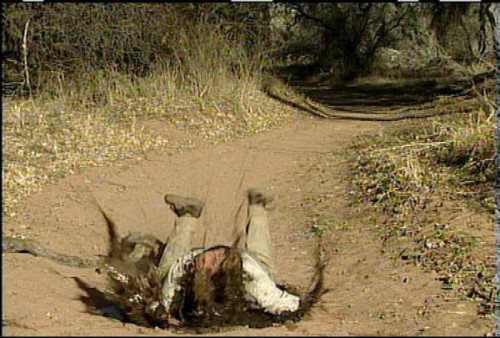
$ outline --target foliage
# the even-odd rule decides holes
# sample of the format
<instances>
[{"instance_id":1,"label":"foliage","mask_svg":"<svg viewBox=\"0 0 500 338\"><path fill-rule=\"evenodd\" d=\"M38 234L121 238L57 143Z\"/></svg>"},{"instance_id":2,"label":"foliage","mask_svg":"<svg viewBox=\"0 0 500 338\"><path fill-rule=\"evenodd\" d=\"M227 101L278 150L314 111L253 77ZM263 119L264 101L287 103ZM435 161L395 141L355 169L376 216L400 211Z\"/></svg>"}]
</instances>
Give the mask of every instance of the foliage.
<instances>
[{"instance_id":1,"label":"foliage","mask_svg":"<svg viewBox=\"0 0 500 338\"><path fill-rule=\"evenodd\" d=\"M266 17L265 12L259 11L260 6L250 8L244 4L230 7L219 4L90 4L3 4L4 33L2 37L2 53L7 57L5 83L24 76L26 61L34 89L42 89L47 81L63 81L65 77L97 70L104 71L110 70L142 76L149 73L156 63L171 64L183 60L185 49L180 43L187 36L196 38L198 47L209 46L210 41L203 40L209 32L216 30L224 40L226 49L236 48L244 51L244 57L240 60L240 55L235 55L231 61L246 61L246 54L258 58L261 49L254 47L265 47L266 35L261 32L265 27ZM28 54L24 56L24 45ZM195 35L201 31L206 34ZM26 34L26 45L24 40Z\"/></svg>"},{"instance_id":2,"label":"foliage","mask_svg":"<svg viewBox=\"0 0 500 338\"><path fill-rule=\"evenodd\" d=\"M495 26L490 4L413 4L361 3L355 4L323 3L309 4L292 4L288 6L295 11L297 26L304 25L302 29L295 27L295 31L306 31L320 49L316 62L318 67L328 70L331 76L345 80L351 80L357 77L367 75L374 71L376 56L380 49L387 48L403 52L407 49L414 62L423 64L423 69L428 64L440 60L445 64L449 62L473 62L482 61L487 51L491 57L494 45L493 29ZM311 25L315 25L317 29L311 29ZM389 63L394 60L388 60L384 63ZM418 76L426 76L423 72Z\"/></svg>"},{"instance_id":3,"label":"foliage","mask_svg":"<svg viewBox=\"0 0 500 338\"><path fill-rule=\"evenodd\" d=\"M417 63L419 70L406 75L425 77L425 67L430 66L444 67L450 62L469 64L485 60L492 52L495 41L493 31L495 20L491 4L435 4L345 3L239 4L198 3L134 4L3 4L4 33L2 39L4 62L4 83L17 89L20 84L41 90L47 82L59 82L70 76L98 70L111 70L142 76L151 72L157 63L171 66L183 61L186 55L182 41L191 42L190 38L205 49L210 45L206 38L209 32L216 31L225 44L224 49L230 51L230 59L223 62L229 70L237 70L240 65L252 63L259 68L275 65L277 60L287 60L295 62L304 60L330 73L333 78L348 80L370 74L392 63L398 56L380 60L380 50L397 50L405 60L400 61L412 69Z\"/></svg>"}]
</instances>

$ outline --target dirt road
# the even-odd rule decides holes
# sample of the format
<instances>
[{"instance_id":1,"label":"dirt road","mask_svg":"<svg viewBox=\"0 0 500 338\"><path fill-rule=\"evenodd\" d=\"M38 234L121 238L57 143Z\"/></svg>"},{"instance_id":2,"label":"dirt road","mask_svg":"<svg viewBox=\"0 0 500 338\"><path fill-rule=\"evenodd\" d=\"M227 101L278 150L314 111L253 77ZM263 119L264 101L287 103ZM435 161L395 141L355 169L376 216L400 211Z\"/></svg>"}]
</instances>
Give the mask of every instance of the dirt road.
<instances>
[{"instance_id":1,"label":"dirt road","mask_svg":"<svg viewBox=\"0 0 500 338\"><path fill-rule=\"evenodd\" d=\"M348 206L345 173L339 162L339 156L353 137L365 132L375 132L381 124L369 122L340 120L316 120L299 118L292 126L220 145L203 144L191 151L177 155L152 154L145 160L133 166L125 164L93 169L65 179L30 198L18 222L4 225L4 232L19 233L35 238L52 250L85 257L107 254L107 237L105 223L96 205L96 200L116 223L122 235L132 231L151 232L163 240L173 228L174 215L163 202L163 195L167 192L191 195L208 201L202 219L207 229L206 244L228 244L233 230L232 214L243 197L246 188L256 185L267 186L277 193L276 201L270 213L271 235L275 244L276 265L283 281L294 284L307 285L312 272L312 252L317 244L317 238L311 234L310 216L307 211L307 198L323 196L322 204L332 220L332 231L325 244L331 253L331 260L326 270L326 286L330 289L310 315L296 324L262 329L237 328L221 334L234 335L347 335L351 334L436 335L460 335L483 334L487 331L486 322L476 318L474 303L461 300L445 300L438 298L441 286L433 274L393 260L385 255L373 231L365 226L362 217L356 217L356 210ZM3 327L4 335L171 335L169 331L150 329L87 313L79 297L84 294L72 277L77 277L102 290L106 284L104 276L91 269L72 268L26 254L3 254L3 319L7 325Z\"/></svg>"}]
</instances>

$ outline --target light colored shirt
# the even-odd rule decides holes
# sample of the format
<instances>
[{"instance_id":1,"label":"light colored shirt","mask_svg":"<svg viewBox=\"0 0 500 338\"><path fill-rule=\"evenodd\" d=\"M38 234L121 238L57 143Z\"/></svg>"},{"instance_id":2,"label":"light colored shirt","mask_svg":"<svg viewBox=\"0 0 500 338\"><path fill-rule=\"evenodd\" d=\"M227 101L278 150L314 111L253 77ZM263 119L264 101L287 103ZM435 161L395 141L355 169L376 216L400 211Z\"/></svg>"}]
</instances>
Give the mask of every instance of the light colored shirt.
<instances>
[{"instance_id":1,"label":"light colored shirt","mask_svg":"<svg viewBox=\"0 0 500 338\"><path fill-rule=\"evenodd\" d=\"M296 311L299 306L299 297L298 297L278 288L267 272L258 261L246 252L240 252L242 258L243 268L245 274L244 283L244 287L246 292L245 297L251 304L255 304L255 308L260 308L267 312L277 315L285 311ZM186 271L186 265L194 261L195 257L206 250L203 249L196 249L177 259L171 267L163 283L162 289L163 297L163 304L165 309L169 310L176 291L180 291L181 287L180 282Z\"/></svg>"},{"instance_id":2,"label":"light colored shirt","mask_svg":"<svg viewBox=\"0 0 500 338\"><path fill-rule=\"evenodd\" d=\"M242 252L243 269L248 277L244 279L244 285L247 299L254 303L258 304L259 307L272 314L279 314L285 311L296 311L299 306L299 297L298 297L278 288L267 272L257 260L247 253Z\"/></svg>"}]
</instances>

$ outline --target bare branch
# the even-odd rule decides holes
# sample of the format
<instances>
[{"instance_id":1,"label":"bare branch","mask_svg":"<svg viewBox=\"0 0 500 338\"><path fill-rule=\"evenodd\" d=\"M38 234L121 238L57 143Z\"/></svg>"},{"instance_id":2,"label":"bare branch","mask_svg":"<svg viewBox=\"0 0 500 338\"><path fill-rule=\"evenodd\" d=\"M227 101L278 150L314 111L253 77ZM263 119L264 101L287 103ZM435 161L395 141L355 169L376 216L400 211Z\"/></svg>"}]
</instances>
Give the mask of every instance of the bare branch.
<instances>
[{"instance_id":1,"label":"bare branch","mask_svg":"<svg viewBox=\"0 0 500 338\"><path fill-rule=\"evenodd\" d=\"M301 16L305 18L313 21L321 25L322 27L327 29L333 33L337 33L338 29L326 21L322 19L311 14L305 12L305 11L300 4L295 3L291 3L287 5L293 9L297 11Z\"/></svg>"},{"instance_id":2,"label":"bare branch","mask_svg":"<svg viewBox=\"0 0 500 338\"><path fill-rule=\"evenodd\" d=\"M30 98L32 94L30 80L28 62L28 55L27 40L27 36L30 20L29 18L26 22L24 30L23 39L23 43L22 48L23 46L24 67L25 75L25 83L27 87L29 92L29 94Z\"/></svg>"}]
</instances>

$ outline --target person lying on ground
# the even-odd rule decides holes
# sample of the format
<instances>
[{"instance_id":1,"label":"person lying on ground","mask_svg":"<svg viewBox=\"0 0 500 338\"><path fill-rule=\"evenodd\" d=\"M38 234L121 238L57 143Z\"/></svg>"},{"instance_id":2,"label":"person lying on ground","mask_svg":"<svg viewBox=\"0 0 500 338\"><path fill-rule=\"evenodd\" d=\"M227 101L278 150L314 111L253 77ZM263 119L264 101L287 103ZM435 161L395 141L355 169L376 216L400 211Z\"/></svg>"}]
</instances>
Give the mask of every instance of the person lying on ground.
<instances>
[{"instance_id":1,"label":"person lying on ground","mask_svg":"<svg viewBox=\"0 0 500 338\"><path fill-rule=\"evenodd\" d=\"M238 321L238 316L244 316L248 311L257 310L273 315L296 312L300 306L300 298L280 288L276 283L277 276L272 255L272 246L267 215L266 206L272 199L272 194L264 188L252 188L247 191L248 205L248 215L245 230L241 235L237 245L233 247L222 245L206 248L195 248L193 242L196 232L203 231L199 219L203 211L204 203L198 199L171 194L166 194L164 198L167 204L176 215L173 231L167 239L164 250L159 255L156 268L161 284L160 300L152 301L147 305L146 312L155 313L161 306L170 322L186 321L200 319L210 322L216 319L224 321ZM141 251L136 257L146 254Z\"/></svg>"}]
</instances>

